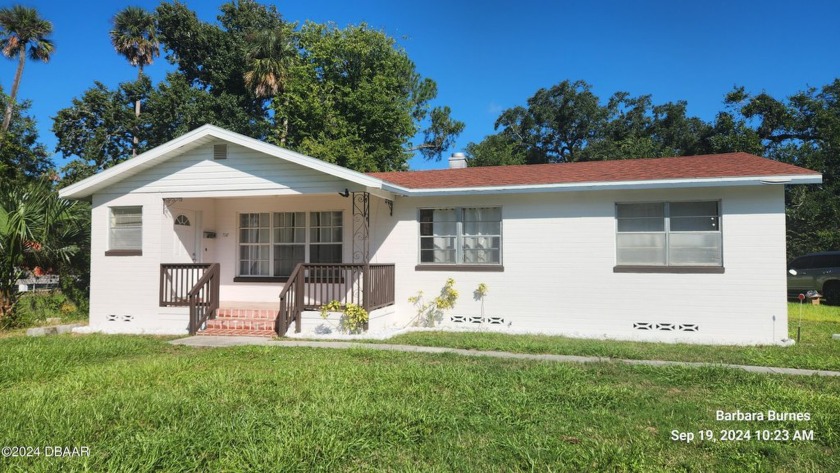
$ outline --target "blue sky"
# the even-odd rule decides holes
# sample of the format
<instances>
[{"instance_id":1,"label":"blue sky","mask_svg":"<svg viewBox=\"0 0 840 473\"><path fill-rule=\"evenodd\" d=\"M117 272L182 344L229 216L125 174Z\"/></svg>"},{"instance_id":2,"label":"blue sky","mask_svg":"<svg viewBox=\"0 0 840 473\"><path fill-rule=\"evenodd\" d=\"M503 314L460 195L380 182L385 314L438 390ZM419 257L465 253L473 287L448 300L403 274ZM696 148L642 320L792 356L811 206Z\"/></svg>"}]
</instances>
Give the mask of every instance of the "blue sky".
<instances>
[{"instance_id":1,"label":"blue sky","mask_svg":"<svg viewBox=\"0 0 840 473\"><path fill-rule=\"evenodd\" d=\"M493 133L493 123L502 109L523 104L537 90L567 79L588 81L603 100L621 89L635 95L652 94L655 103L687 99L689 113L710 121L722 107L723 95L738 84L753 92L765 91L776 97L785 97L810 86L819 87L840 76L840 2L824 1L674 1L481 1L428 0L423 2L311 0L306 1L274 2L287 21L332 21L341 26L365 22L394 36L416 64L420 73L437 81L439 90L437 103L451 106L454 116L467 124L453 151L462 150L466 144ZM56 140L51 131L52 117L97 80L111 86L134 78L137 72L111 48L108 33L114 13L131 4L153 9L159 1L100 1L35 0L21 2L36 9L54 24L55 58L48 64L27 63L18 99L33 100L31 112L38 121L42 141L53 151ZM204 20L214 20L222 1L186 1ZM8 93L17 63L0 59L0 83ZM155 81L162 79L169 66L162 57L146 70ZM445 160L431 163L415 157L410 164L413 169L446 167ZM55 155L58 165L65 161Z\"/></svg>"}]
</instances>

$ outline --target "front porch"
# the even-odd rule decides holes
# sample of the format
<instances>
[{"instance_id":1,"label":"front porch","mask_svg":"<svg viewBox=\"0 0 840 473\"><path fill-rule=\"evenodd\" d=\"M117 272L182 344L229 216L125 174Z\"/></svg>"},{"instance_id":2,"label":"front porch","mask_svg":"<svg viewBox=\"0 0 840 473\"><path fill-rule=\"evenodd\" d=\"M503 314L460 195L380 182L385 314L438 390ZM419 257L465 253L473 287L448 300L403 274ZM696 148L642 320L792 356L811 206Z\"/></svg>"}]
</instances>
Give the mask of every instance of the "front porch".
<instances>
[{"instance_id":1,"label":"front porch","mask_svg":"<svg viewBox=\"0 0 840 473\"><path fill-rule=\"evenodd\" d=\"M293 326L296 333L301 333L305 311L320 311L321 307L333 301L338 301L340 305L355 304L369 313L394 304L395 286L395 266L391 264L367 264L347 263L333 264L299 263L285 283L277 286L278 301L273 303L268 301L220 301L221 268L219 263L181 263L177 264L160 264L160 292L159 303L161 307L189 307L189 321L188 330L190 334L227 335L282 336Z\"/></svg>"}]
</instances>

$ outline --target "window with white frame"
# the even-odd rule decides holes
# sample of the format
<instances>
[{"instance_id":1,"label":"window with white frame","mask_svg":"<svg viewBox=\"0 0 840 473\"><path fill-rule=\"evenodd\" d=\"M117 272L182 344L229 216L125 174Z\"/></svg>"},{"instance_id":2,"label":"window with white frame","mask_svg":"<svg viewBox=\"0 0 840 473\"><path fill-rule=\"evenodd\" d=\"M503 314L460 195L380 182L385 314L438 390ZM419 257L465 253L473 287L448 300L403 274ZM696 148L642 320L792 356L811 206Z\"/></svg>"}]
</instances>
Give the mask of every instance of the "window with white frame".
<instances>
[{"instance_id":1,"label":"window with white frame","mask_svg":"<svg viewBox=\"0 0 840 473\"><path fill-rule=\"evenodd\" d=\"M290 276L296 265L305 262L306 238L305 212L283 212L274 214L274 266L272 274L279 277L286 277Z\"/></svg>"},{"instance_id":2,"label":"window with white frame","mask_svg":"<svg viewBox=\"0 0 840 473\"><path fill-rule=\"evenodd\" d=\"M239 277L289 277L297 264L308 261L314 263L341 263L343 252L343 215L341 211L321 212L296 212L244 213L239 215Z\"/></svg>"},{"instance_id":3,"label":"window with white frame","mask_svg":"<svg viewBox=\"0 0 840 473\"><path fill-rule=\"evenodd\" d=\"M501 265L501 207L484 207L482 208L462 208L420 209L419 214L420 230L419 234L420 256L420 264Z\"/></svg>"},{"instance_id":4,"label":"window with white frame","mask_svg":"<svg viewBox=\"0 0 840 473\"><path fill-rule=\"evenodd\" d=\"M617 266L722 266L722 240L720 210L720 203L716 201L683 202L623 203L616 205L617 238Z\"/></svg>"},{"instance_id":5,"label":"window with white frame","mask_svg":"<svg viewBox=\"0 0 840 473\"><path fill-rule=\"evenodd\" d=\"M134 250L138 251L142 250L142 206L133 206L129 207L110 207L109 232L109 250Z\"/></svg>"},{"instance_id":6,"label":"window with white frame","mask_svg":"<svg viewBox=\"0 0 840 473\"><path fill-rule=\"evenodd\" d=\"M271 242L270 227L270 213L245 213L239 215L239 276L269 276Z\"/></svg>"}]
</instances>

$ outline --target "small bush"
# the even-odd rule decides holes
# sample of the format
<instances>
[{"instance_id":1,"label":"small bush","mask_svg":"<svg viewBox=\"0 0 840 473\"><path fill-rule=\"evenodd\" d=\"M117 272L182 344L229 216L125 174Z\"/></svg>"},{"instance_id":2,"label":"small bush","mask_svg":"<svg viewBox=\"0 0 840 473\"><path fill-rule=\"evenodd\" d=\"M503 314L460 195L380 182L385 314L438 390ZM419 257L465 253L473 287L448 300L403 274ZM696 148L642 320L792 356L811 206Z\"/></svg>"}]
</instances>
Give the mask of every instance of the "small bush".
<instances>
[{"instance_id":1,"label":"small bush","mask_svg":"<svg viewBox=\"0 0 840 473\"><path fill-rule=\"evenodd\" d=\"M60 291L50 291L48 292L29 292L21 295L12 315L0 319L0 329L24 328L44 324L48 318L61 318L63 321L85 319L88 313L80 311L76 304L71 301Z\"/></svg>"}]
</instances>

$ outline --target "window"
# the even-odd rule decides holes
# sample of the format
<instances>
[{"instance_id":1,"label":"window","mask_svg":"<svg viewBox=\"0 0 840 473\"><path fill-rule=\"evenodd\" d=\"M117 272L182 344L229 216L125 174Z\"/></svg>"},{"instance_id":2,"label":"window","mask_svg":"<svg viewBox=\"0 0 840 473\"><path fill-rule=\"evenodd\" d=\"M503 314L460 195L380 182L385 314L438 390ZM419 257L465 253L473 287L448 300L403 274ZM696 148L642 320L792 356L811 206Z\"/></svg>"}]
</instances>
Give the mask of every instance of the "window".
<instances>
[{"instance_id":1,"label":"window","mask_svg":"<svg viewBox=\"0 0 840 473\"><path fill-rule=\"evenodd\" d=\"M310 262L315 263L341 263L342 257L342 214L339 210L329 212L314 212L310 213L311 236L310 243Z\"/></svg>"},{"instance_id":2,"label":"window","mask_svg":"<svg viewBox=\"0 0 840 473\"><path fill-rule=\"evenodd\" d=\"M703 202L637 203L616 205L617 237L617 266L673 266L677 267L696 266L722 266L722 240L720 224L720 210L719 201Z\"/></svg>"},{"instance_id":3,"label":"window","mask_svg":"<svg viewBox=\"0 0 840 473\"><path fill-rule=\"evenodd\" d=\"M419 213L420 227L420 264L431 264L501 265L501 208L497 207L479 208L421 209Z\"/></svg>"},{"instance_id":4,"label":"window","mask_svg":"<svg viewBox=\"0 0 840 473\"><path fill-rule=\"evenodd\" d=\"M239 238L240 244L239 265L239 274L243 276L269 276L269 255L271 247L269 213L247 213L240 215L240 229Z\"/></svg>"},{"instance_id":5,"label":"window","mask_svg":"<svg viewBox=\"0 0 840 473\"><path fill-rule=\"evenodd\" d=\"M314 263L341 263L343 255L343 215L341 211L330 211L326 212L296 212L244 213L239 215L239 277L265 277L286 278L290 276L297 264L308 261ZM307 227L307 215L309 220Z\"/></svg>"},{"instance_id":6,"label":"window","mask_svg":"<svg viewBox=\"0 0 840 473\"><path fill-rule=\"evenodd\" d=\"M301 212L274 213L274 267L273 276L286 277L290 276L296 265L305 261L306 233L305 213Z\"/></svg>"},{"instance_id":7,"label":"window","mask_svg":"<svg viewBox=\"0 0 840 473\"><path fill-rule=\"evenodd\" d=\"M136 206L134 207L112 207L110 210L109 233L109 252L105 254L113 255L122 254L140 255L142 248L142 207Z\"/></svg>"}]
</instances>

